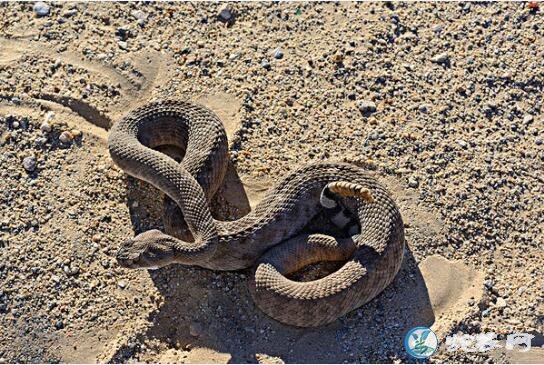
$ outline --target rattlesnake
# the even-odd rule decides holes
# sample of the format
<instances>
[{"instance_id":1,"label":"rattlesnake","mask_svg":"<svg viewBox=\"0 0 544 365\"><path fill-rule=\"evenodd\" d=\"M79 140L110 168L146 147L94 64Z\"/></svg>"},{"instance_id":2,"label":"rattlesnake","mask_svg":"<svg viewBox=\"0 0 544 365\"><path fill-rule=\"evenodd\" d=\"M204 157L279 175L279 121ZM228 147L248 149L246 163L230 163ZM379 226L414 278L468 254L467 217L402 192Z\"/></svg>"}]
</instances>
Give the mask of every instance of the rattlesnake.
<instances>
[{"instance_id":1,"label":"rattlesnake","mask_svg":"<svg viewBox=\"0 0 544 365\"><path fill-rule=\"evenodd\" d=\"M404 230L400 212L388 193L377 181L361 168L347 163L323 162L310 164L294 171L279 181L250 213L236 221L216 221L210 213L209 202L223 181L228 160L227 139L222 123L213 112L202 106L185 101L170 100L147 104L135 109L113 126L108 139L109 151L114 162L128 174L152 184L176 202L194 239L189 243L156 230L150 230L122 243L117 255L119 265L130 268L152 268L177 263L217 270L236 270L254 266L254 274L250 282L250 291L258 307L272 317L284 323L299 326L315 326L328 323L369 301L391 283L401 265L404 248ZM320 279L304 282L291 281L286 276L310 264L322 261L345 261L340 269ZM308 233L303 230L312 219L324 211L333 224L348 234L337 238L319 233ZM176 146L185 152L181 163L154 149L168 145Z\"/></svg>"}]
</instances>

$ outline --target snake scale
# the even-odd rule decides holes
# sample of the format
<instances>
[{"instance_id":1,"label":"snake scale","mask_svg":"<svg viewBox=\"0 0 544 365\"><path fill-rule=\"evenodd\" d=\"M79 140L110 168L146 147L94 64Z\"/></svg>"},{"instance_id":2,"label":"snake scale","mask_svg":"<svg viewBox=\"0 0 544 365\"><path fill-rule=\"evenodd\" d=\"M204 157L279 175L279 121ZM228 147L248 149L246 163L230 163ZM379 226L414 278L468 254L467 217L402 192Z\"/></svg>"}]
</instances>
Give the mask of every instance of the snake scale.
<instances>
[{"instance_id":1,"label":"snake scale","mask_svg":"<svg viewBox=\"0 0 544 365\"><path fill-rule=\"evenodd\" d=\"M179 100L166 100L146 104L131 111L112 127L108 140L109 151L114 162L129 175L147 182L162 191L177 204L192 235L192 240L183 240L156 230L147 231L123 242L117 254L119 265L129 268L156 268L171 264L193 265L215 270L235 270L254 267L249 289L257 306L268 315L286 324L306 327L326 324L371 300L392 282L401 265L405 244L403 222L398 208L384 187L360 167L347 163L325 162L309 164L288 174L273 187L249 214L235 221L217 221L211 215L209 202L223 182L228 162L228 144L223 124L213 112L201 105ZM288 276L309 265L325 261L342 261L339 269L319 279L310 281L294 281ZM321 233L308 233L304 229L312 219L322 213L345 234L338 237ZM156 149L165 146L175 146L185 152L180 163Z\"/></svg>"}]
</instances>

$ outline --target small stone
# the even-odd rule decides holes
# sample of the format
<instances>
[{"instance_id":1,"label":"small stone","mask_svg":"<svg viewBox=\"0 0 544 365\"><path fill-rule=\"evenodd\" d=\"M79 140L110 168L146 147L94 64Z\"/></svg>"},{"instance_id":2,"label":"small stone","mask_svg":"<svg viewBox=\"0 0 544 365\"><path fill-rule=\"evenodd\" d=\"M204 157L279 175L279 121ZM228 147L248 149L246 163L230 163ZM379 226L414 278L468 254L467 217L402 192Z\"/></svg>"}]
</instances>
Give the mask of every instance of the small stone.
<instances>
[{"instance_id":1,"label":"small stone","mask_svg":"<svg viewBox=\"0 0 544 365\"><path fill-rule=\"evenodd\" d=\"M140 10L134 10L131 12L131 16L135 18L137 20L146 21L148 16L147 15L146 13Z\"/></svg>"},{"instance_id":2,"label":"small stone","mask_svg":"<svg viewBox=\"0 0 544 365\"><path fill-rule=\"evenodd\" d=\"M128 47L128 43L124 41L119 41L118 44L119 48L123 50L126 50Z\"/></svg>"},{"instance_id":3,"label":"small stone","mask_svg":"<svg viewBox=\"0 0 544 365\"><path fill-rule=\"evenodd\" d=\"M267 70L269 70L271 67L270 62L268 61L269 60L263 59L261 63L261 66Z\"/></svg>"},{"instance_id":4,"label":"small stone","mask_svg":"<svg viewBox=\"0 0 544 365\"><path fill-rule=\"evenodd\" d=\"M465 141L461 139L459 139L458 141L457 139L457 143L460 147L464 148L467 148L468 147L468 143Z\"/></svg>"},{"instance_id":5,"label":"small stone","mask_svg":"<svg viewBox=\"0 0 544 365\"><path fill-rule=\"evenodd\" d=\"M223 22L230 22L234 21L236 15L234 11L229 5L230 4L224 4L219 10L218 15L218 19Z\"/></svg>"},{"instance_id":6,"label":"small stone","mask_svg":"<svg viewBox=\"0 0 544 365\"><path fill-rule=\"evenodd\" d=\"M100 234L96 234L92 236L92 241L96 243L100 242L102 237Z\"/></svg>"},{"instance_id":7,"label":"small stone","mask_svg":"<svg viewBox=\"0 0 544 365\"><path fill-rule=\"evenodd\" d=\"M195 337L199 337L203 335L204 333L204 328L201 323L196 322L192 322L189 327L189 332L191 336Z\"/></svg>"},{"instance_id":8,"label":"small stone","mask_svg":"<svg viewBox=\"0 0 544 365\"><path fill-rule=\"evenodd\" d=\"M540 145L544 144L544 139L540 137L537 137L535 140L536 145Z\"/></svg>"},{"instance_id":9,"label":"small stone","mask_svg":"<svg viewBox=\"0 0 544 365\"><path fill-rule=\"evenodd\" d=\"M438 64L444 64L449 62L449 57L448 53L441 53L431 58L431 61Z\"/></svg>"},{"instance_id":10,"label":"small stone","mask_svg":"<svg viewBox=\"0 0 544 365\"><path fill-rule=\"evenodd\" d=\"M333 55L332 60L335 64L341 64L344 60L344 55L342 53L338 52Z\"/></svg>"},{"instance_id":11,"label":"small stone","mask_svg":"<svg viewBox=\"0 0 544 365\"><path fill-rule=\"evenodd\" d=\"M507 304L504 298L500 297L498 297L496 301L496 306L499 308L503 308L507 306Z\"/></svg>"},{"instance_id":12,"label":"small stone","mask_svg":"<svg viewBox=\"0 0 544 365\"><path fill-rule=\"evenodd\" d=\"M528 124L532 122L533 120L533 116L531 115L525 115L523 119L523 123L526 124Z\"/></svg>"},{"instance_id":13,"label":"small stone","mask_svg":"<svg viewBox=\"0 0 544 365\"><path fill-rule=\"evenodd\" d=\"M276 49L275 49L273 53L273 57L276 59L282 59L284 55L283 51L279 48L278 48Z\"/></svg>"},{"instance_id":14,"label":"small stone","mask_svg":"<svg viewBox=\"0 0 544 365\"><path fill-rule=\"evenodd\" d=\"M18 129L20 127L20 123L18 121L14 121L12 124L12 128L14 129Z\"/></svg>"},{"instance_id":15,"label":"small stone","mask_svg":"<svg viewBox=\"0 0 544 365\"><path fill-rule=\"evenodd\" d=\"M128 285L128 283L124 280L119 280L117 283L117 285L120 287L118 288L125 289Z\"/></svg>"},{"instance_id":16,"label":"small stone","mask_svg":"<svg viewBox=\"0 0 544 365\"><path fill-rule=\"evenodd\" d=\"M45 121L41 124L40 129L43 133L47 133L51 132L52 129L50 125L47 121Z\"/></svg>"},{"instance_id":17,"label":"small stone","mask_svg":"<svg viewBox=\"0 0 544 365\"><path fill-rule=\"evenodd\" d=\"M50 8L46 3L39 1L41 2L36 2L33 7L33 9L35 13L38 17L43 17L49 15L50 9Z\"/></svg>"},{"instance_id":18,"label":"small stone","mask_svg":"<svg viewBox=\"0 0 544 365\"><path fill-rule=\"evenodd\" d=\"M59 330L63 328L64 326L64 324L62 320L58 320L55 324L55 328Z\"/></svg>"},{"instance_id":19,"label":"small stone","mask_svg":"<svg viewBox=\"0 0 544 365\"><path fill-rule=\"evenodd\" d=\"M41 148L42 147L47 143L47 138L43 137L39 137L35 139L34 143L35 147Z\"/></svg>"},{"instance_id":20,"label":"small stone","mask_svg":"<svg viewBox=\"0 0 544 365\"><path fill-rule=\"evenodd\" d=\"M23 166L25 170L29 172L33 172L36 168L36 157L34 156L28 156L23 159Z\"/></svg>"},{"instance_id":21,"label":"small stone","mask_svg":"<svg viewBox=\"0 0 544 365\"><path fill-rule=\"evenodd\" d=\"M65 131L61 133L59 137L59 141L62 143L67 144L71 143L74 138L74 137L71 132L67 131Z\"/></svg>"},{"instance_id":22,"label":"small stone","mask_svg":"<svg viewBox=\"0 0 544 365\"><path fill-rule=\"evenodd\" d=\"M418 182L417 178L413 177L411 177L408 179L408 183L409 187L413 188L417 188L419 186L419 182Z\"/></svg>"},{"instance_id":23,"label":"small stone","mask_svg":"<svg viewBox=\"0 0 544 365\"><path fill-rule=\"evenodd\" d=\"M2 357L0 357L0 364L6 364L8 363L6 358Z\"/></svg>"},{"instance_id":24,"label":"small stone","mask_svg":"<svg viewBox=\"0 0 544 365\"><path fill-rule=\"evenodd\" d=\"M422 113L427 113L428 111L428 106L425 104L421 104L418 109L420 109L418 110Z\"/></svg>"},{"instance_id":25,"label":"small stone","mask_svg":"<svg viewBox=\"0 0 544 365\"><path fill-rule=\"evenodd\" d=\"M69 132L72 134L73 138L77 139L81 137L82 136L82 132L80 130L76 129L73 129Z\"/></svg>"},{"instance_id":26,"label":"small stone","mask_svg":"<svg viewBox=\"0 0 544 365\"><path fill-rule=\"evenodd\" d=\"M376 111L377 109L376 105L374 102L370 101L361 101L358 106L359 110L363 113L372 113Z\"/></svg>"}]
</instances>

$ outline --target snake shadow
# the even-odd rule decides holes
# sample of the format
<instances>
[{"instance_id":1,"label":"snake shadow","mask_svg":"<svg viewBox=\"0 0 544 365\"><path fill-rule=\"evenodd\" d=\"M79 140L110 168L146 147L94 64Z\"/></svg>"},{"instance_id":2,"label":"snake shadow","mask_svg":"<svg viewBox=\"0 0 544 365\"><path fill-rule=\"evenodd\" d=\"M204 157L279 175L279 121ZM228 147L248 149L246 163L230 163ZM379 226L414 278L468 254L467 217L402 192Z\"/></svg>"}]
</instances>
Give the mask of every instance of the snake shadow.
<instances>
[{"instance_id":1,"label":"snake shadow","mask_svg":"<svg viewBox=\"0 0 544 365\"><path fill-rule=\"evenodd\" d=\"M409 329L418 326L431 326L435 319L425 282L408 244L400 271L393 283L372 301L326 326L314 328L300 328L284 325L263 314L254 304L248 289L247 280L251 270L243 270L235 272L216 272L195 267L172 265L149 273L154 284L163 296L163 304L150 320L152 326L138 338L142 344L159 343L162 349L176 349L186 357L175 360L187 362L221 362L244 363L270 362L279 359L289 363L391 362L401 360L409 361L402 341ZM129 202L133 226L136 233L152 228L161 228L162 194L153 188L134 179L127 178ZM225 183L212 203L214 217L236 219L250 212L249 201L235 169L230 164ZM122 349L113 358L119 362L139 358L138 350L129 354ZM219 358L211 360L208 348L214 352ZM222 193L228 189L229 195Z\"/></svg>"}]
</instances>

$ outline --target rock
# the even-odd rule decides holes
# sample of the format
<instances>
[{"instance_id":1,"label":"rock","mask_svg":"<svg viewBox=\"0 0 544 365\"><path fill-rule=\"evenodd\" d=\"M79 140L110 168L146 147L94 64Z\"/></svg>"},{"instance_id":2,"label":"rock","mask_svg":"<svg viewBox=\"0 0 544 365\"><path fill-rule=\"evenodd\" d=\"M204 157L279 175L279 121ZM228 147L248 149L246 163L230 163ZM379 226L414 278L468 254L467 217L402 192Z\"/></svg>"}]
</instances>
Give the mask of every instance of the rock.
<instances>
[{"instance_id":1,"label":"rock","mask_svg":"<svg viewBox=\"0 0 544 365\"><path fill-rule=\"evenodd\" d=\"M148 15L144 12L140 10L134 10L131 12L131 16L137 20L144 21L144 23L147 19Z\"/></svg>"},{"instance_id":2,"label":"rock","mask_svg":"<svg viewBox=\"0 0 544 365\"><path fill-rule=\"evenodd\" d=\"M63 328L64 328L64 324L62 320L58 320L55 324L55 328L59 330Z\"/></svg>"},{"instance_id":3,"label":"rock","mask_svg":"<svg viewBox=\"0 0 544 365\"><path fill-rule=\"evenodd\" d=\"M38 17L43 17L49 15L50 9L50 8L46 3L39 1L41 2L36 2L33 7L33 9L35 13Z\"/></svg>"},{"instance_id":4,"label":"rock","mask_svg":"<svg viewBox=\"0 0 544 365\"><path fill-rule=\"evenodd\" d=\"M533 120L533 116L531 115L525 115L523 119L523 123L526 124L528 124L532 122Z\"/></svg>"},{"instance_id":5,"label":"rock","mask_svg":"<svg viewBox=\"0 0 544 365\"><path fill-rule=\"evenodd\" d=\"M284 55L283 51L279 48L276 48L273 53L273 57L276 59L282 59Z\"/></svg>"},{"instance_id":6,"label":"rock","mask_svg":"<svg viewBox=\"0 0 544 365\"><path fill-rule=\"evenodd\" d=\"M80 130L76 129L72 129L70 132L75 140L76 139L77 139L81 137L82 136L82 132Z\"/></svg>"},{"instance_id":7,"label":"rock","mask_svg":"<svg viewBox=\"0 0 544 365\"><path fill-rule=\"evenodd\" d=\"M29 172L33 172L36 168L36 157L34 156L28 156L23 159L23 166L25 170Z\"/></svg>"},{"instance_id":8,"label":"rock","mask_svg":"<svg viewBox=\"0 0 544 365\"><path fill-rule=\"evenodd\" d=\"M358 106L359 110L363 113L372 113L376 111L377 109L376 104L372 101L361 101Z\"/></svg>"},{"instance_id":9,"label":"rock","mask_svg":"<svg viewBox=\"0 0 544 365\"><path fill-rule=\"evenodd\" d=\"M496 307L501 308L503 308L507 306L507 304L504 298L500 297L498 297L496 301Z\"/></svg>"},{"instance_id":10,"label":"rock","mask_svg":"<svg viewBox=\"0 0 544 365\"><path fill-rule=\"evenodd\" d=\"M235 12L234 11L230 6L229 4L225 4L219 8L218 16L217 16L220 21L228 23L233 22L236 16Z\"/></svg>"},{"instance_id":11,"label":"rock","mask_svg":"<svg viewBox=\"0 0 544 365\"><path fill-rule=\"evenodd\" d=\"M128 283L124 280L119 280L117 283L117 285L120 287L118 288L125 289L128 285Z\"/></svg>"},{"instance_id":12,"label":"rock","mask_svg":"<svg viewBox=\"0 0 544 365\"><path fill-rule=\"evenodd\" d=\"M428 111L428 106L425 104L421 104L418 109L421 113L427 113Z\"/></svg>"},{"instance_id":13,"label":"rock","mask_svg":"<svg viewBox=\"0 0 544 365\"><path fill-rule=\"evenodd\" d=\"M118 45L120 49L125 50L128 48L128 43L124 41L118 41Z\"/></svg>"},{"instance_id":14,"label":"rock","mask_svg":"<svg viewBox=\"0 0 544 365\"><path fill-rule=\"evenodd\" d=\"M449 57L448 53L441 53L431 58L431 61L438 64L445 64L449 62Z\"/></svg>"},{"instance_id":15,"label":"rock","mask_svg":"<svg viewBox=\"0 0 544 365\"><path fill-rule=\"evenodd\" d=\"M335 64L341 64L344 60L344 55L342 53L338 52L333 55L332 60Z\"/></svg>"},{"instance_id":16,"label":"rock","mask_svg":"<svg viewBox=\"0 0 544 365\"><path fill-rule=\"evenodd\" d=\"M408 179L408 183L409 187L413 188L417 188L419 186L419 182L418 182L417 178L413 177L411 177Z\"/></svg>"},{"instance_id":17,"label":"rock","mask_svg":"<svg viewBox=\"0 0 544 365\"><path fill-rule=\"evenodd\" d=\"M43 137L39 137L35 139L34 142L35 147L40 148L44 146L47 142L47 138Z\"/></svg>"},{"instance_id":18,"label":"rock","mask_svg":"<svg viewBox=\"0 0 544 365\"><path fill-rule=\"evenodd\" d=\"M457 143L460 147L464 148L467 148L468 147L468 143L465 141L461 139L459 139L458 141L457 139Z\"/></svg>"},{"instance_id":19,"label":"rock","mask_svg":"<svg viewBox=\"0 0 544 365\"><path fill-rule=\"evenodd\" d=\"M71 143L73 141L74 137L71 132L67 131L65 131L61 133L59 137L59 141L62 143L67 144Z\"/></svg>"},{"instance_id":20,"label":"rock","mask_svg":"<svg viewBox=\"0 0 544 365\"><path fill-rule=\"evenodd\" d=\"M261 66L267 70L269 70L271 67L270 62L268 61L269 60L263 59L261 63Z\"/></svg>"},{"instance_id":21,"label":"rock","mask_svg":"<svg viewBox=\"0 0 544 365\"><path fill-rule=\"evenodd\" d=\"M52 129L50 125L47 121L44 121L40 126L40 130L45 133L49 133Z\"/></svg>"},{"instance_id":22,"label":"rock","mask_svg":"<svg viewBox=\"0 0 544 365\"><path fill-rule=\"evenodd\" d=\"M200 337L205 333L204 328L201 323L196 322L192 322L189 327L189 332L191 336L196 337Z\"/></svg>"}]
</instances>

